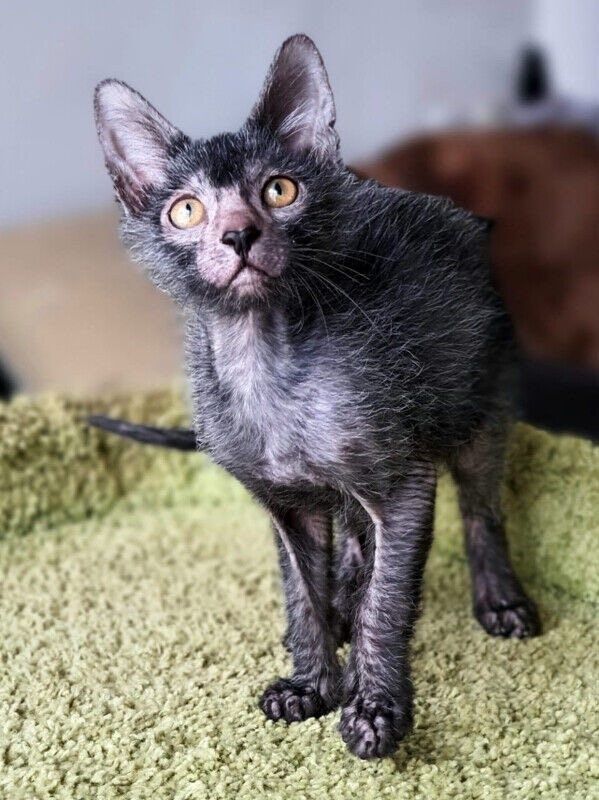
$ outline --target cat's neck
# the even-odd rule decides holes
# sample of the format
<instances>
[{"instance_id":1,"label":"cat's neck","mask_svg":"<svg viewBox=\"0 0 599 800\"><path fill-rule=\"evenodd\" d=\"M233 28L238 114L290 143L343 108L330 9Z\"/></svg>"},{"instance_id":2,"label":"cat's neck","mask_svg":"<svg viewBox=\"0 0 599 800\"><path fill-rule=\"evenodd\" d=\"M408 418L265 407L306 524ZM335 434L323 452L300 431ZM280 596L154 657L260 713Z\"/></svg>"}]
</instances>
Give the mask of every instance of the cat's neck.
<instances>
[{"instance_id":1,"label":"cat's neck","mask_svg":"<svg viewBox=\"0 0 599 800\"><path fill-rule=\"evenodd\" d=\"M284 310L277 308L253 308L233 314L224 314L214 310L208 310L202 316L205 328L213 345L219 347L238 347L242 349L254 348L262 344L277 345L282 346L289 341L290 325Z\"/></svg>"},{"instance_id":2,"label":"cat's neck","mask_svg":"<svg viewBox=\"0 0 599 800\"><path fill-rule=\"evenodd\" d=\"M231 386L238 386L243 383L250 391L254 383L267 381L269 375L279 380L293 368L292 345L290 326L284 312L280 309L252 309L235 315L224 315L214 312L208 312L204 317L205 329L209 338L216 372L222 382Z\"/></svg>"}]
</instances>

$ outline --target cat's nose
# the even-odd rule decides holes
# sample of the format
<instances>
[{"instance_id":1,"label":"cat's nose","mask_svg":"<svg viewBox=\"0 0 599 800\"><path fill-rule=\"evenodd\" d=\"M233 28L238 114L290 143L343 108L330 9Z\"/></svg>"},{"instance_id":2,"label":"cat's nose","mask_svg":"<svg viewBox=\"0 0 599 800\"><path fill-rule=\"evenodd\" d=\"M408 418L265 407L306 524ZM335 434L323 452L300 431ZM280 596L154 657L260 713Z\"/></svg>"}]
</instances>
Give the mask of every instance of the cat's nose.
<instances>
[{"instance_id":1,"label":"cat's nose","mask_svg":"<svg viewBox=\"0 0 599 800\"><path fill-rule=\"evenodd\" d=\"M247 256L253 243L257 240L261 233L259 229L253 225L240 230L229 230L224 233L221 240L223 243L232 247L237 255Z\"/></svg>"}]
</instances>

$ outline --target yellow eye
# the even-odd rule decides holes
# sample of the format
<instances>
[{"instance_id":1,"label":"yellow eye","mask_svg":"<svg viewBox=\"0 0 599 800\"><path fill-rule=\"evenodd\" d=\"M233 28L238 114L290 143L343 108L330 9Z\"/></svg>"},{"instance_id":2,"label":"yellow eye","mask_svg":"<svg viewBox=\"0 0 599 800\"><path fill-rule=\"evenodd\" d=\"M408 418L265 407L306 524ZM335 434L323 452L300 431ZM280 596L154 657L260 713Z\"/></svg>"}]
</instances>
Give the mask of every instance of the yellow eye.
<instances>
[{"instance_id":1,"label":"yellow eye","mask_svg":"<svg viewBox=\"0 0 599 800\"><path fill-rule=\"evenodd\" d=\"M298 187L291 179L284 177L276 177L271 179L265 184L262 195L265 204L272 208L279 208L287 206L293 203L297 197L298 191Z\"/></svg>"},{"instance_id":2,"label":"yellow eye","mask_svg":"<svg viewBox=\"0 0 599 800\"><path fill-rule=\"evenodd\" d=\"M188 229L197 226L202 220L204 216L204 206L197 198L191 197L185 197L175 202L171 208L168 215L171 222L177 229Z\"/></svg>"}]
</instances>

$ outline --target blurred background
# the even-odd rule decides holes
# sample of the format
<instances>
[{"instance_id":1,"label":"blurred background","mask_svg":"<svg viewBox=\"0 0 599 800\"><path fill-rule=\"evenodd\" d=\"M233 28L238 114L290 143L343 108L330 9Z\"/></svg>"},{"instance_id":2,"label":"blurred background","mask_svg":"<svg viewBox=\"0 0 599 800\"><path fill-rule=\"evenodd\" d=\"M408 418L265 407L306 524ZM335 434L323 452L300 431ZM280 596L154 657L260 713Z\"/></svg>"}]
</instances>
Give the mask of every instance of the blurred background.
<instances>
[{"instance_id":1,"label":"blurred background","mask_svg":"<svg viewBox=\"0 0 599 800\"><path fill-rule=\"evenodd\" d=\"M82 393L157 386L181 375L180 323L169 301L154 290L128 261L117 239L117 214L94 130L91 100L95 83L106 77L119 77L135 87L185 132L200 137L239 127L253 104L275 50L286 36L302 30L312 36L323 53L335 94L344 159L359 172L391 185L452 196L458 203L495 220L492 242L495 277L513 316L526 359L521 399L532 422L597 435L599 421L599 4L592 0L381 0L371 3L310 0L171 4L142 0L106 0L102 2L40 1L4 6L0 31L0 175L0 394L51 389Z\"/></svg>"}]
</instances>

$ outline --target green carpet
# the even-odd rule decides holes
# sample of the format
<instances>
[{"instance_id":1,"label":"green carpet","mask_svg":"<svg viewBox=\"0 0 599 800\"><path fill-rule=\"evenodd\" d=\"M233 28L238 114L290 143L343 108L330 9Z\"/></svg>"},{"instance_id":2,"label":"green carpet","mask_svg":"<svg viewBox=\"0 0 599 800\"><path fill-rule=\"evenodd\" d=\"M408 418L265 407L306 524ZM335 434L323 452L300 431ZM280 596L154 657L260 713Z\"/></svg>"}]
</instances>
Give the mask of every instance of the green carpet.
<instances>
[{"instance_id":1,"label":"green carpet","mask_svg":"<svg viewBox=\"0 0 599 800\"><path fill-rule=\"evenodd\" d=\"M88 406L52 397L0 407L0 798L10 800L46 798L261 799L486 798L590 799L597 788L597 640L594 623L599 584L599 448L573 438L557 438L520 425L512 441L506 499L514 558L524 582L540 604L546 633L528 642L493 640L472 619L453 488L445 477L439 489L436 541L427 571L425 609L415 641L416 725L393 759L364 763L349 755L336 731L338 714L289 726L265 721L255 704L266 682L289 667L280 643L283 621L274 547L265 518L237 484L198 455L171 453L125 443L82 426L77 420ZM176 394L166 393L92 405L94 409L167 424L179 424L186 415Z\"/></svg>"}]
</instances>

